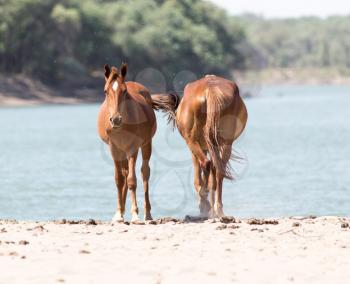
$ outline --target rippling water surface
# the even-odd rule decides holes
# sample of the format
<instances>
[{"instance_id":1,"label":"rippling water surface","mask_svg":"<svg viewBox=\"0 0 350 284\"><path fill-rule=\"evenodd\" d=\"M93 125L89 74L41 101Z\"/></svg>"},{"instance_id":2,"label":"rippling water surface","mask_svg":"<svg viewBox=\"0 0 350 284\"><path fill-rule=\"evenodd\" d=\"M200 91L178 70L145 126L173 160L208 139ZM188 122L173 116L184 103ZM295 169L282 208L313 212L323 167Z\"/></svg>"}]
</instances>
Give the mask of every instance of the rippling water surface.
<instances>
[{"instance_id":1,"label":"rippling water surface","mask_svg":"<svg viewBox=\"0 0 350 284\"><path fill-rule=\"evenodd\" d=\"M232 164L237 174L237 182L226 182L224 186L224 208L226 214L244 217L286 216L293 215L350 215L350 87L312 86L275 86L262 89L259 97L245 100L248 108L249 118L246 130L235 146L235 150L245 159L241 162ZM77 106L46 106L15 108L0 108L0 218L10 218L34 220L43 220L63 218L81 219L92 218L109 220L115 211L116 197L113 174L113 164L107 149L96 134L96 118L99 105L81 105ZM190 154L179 133L171 131L162 115L158 115L158 130L154 139L154 150L151 162L151 184L150 191L154 217L169 215L181 217L185 215L198 213L196 197L193 186L193 174ZM143 194L142 181L138 179L138 191L139 209L143 208ZM140 179L140 163L136 171Z\"/></svg>"}]
</instances>

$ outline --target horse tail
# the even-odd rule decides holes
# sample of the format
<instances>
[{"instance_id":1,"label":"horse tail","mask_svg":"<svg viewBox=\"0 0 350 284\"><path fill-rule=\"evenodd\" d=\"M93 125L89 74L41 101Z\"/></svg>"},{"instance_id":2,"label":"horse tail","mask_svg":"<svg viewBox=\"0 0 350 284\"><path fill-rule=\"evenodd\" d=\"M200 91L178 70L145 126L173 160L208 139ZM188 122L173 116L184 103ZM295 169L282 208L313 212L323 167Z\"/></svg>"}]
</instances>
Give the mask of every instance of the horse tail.
<instances>
[{"instance_id":1,"label":"horse tail","mask_svg":"<svg viewBox=\"0 0 350 284\"><path fill-rule=\"evenodd\" d=\"M168 124L172 124L173 127L177 126L176 125L176 111L179 105L181 99L179 95L172 93L168 93L170 94L153 94L151 95L152 101L152 105L153 109L157 111L161 111L165 113L167 117Z\"/></svg>"},{"instance_id":2,"label":"horse tail","mask_svg":"<svg viewBox=\"0 0 350 284\"><path fill-rule=\"evenodd\" d=\"M220 147L219 140L219 128L220 118L225 106L223 93L218 86L214 87L208 87L206 91L206 123L204 129L204 138L206 142L211 160L214 167L216 171L216 173L227 179L232 180L233 176L232 169L229 163L230 158L224 157L222 156L228 153L224 151L225 145ZM224 162L225 159L228 162Z\"/></svg>"}]
</instances>

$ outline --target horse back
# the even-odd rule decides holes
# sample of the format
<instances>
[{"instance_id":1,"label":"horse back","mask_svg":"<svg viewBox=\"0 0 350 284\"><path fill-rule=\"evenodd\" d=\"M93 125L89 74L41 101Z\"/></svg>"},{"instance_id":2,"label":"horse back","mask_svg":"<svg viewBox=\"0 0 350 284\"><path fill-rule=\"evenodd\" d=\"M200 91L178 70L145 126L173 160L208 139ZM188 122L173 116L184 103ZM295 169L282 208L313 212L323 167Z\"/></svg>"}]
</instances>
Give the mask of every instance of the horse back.
<instances>
[{"instance_id":1,"label":"horse back","mask_svg":"<svg viewBox=\"0 0 350 284\"><path fill-rule=\"evenodd\" d=\"M128 82L126 82L127 90L130 95L136 102L150 106L152 109L152 100L151 95L149 91L146 87L139 83L130 81Z\"/></svg>"}]
</instances>

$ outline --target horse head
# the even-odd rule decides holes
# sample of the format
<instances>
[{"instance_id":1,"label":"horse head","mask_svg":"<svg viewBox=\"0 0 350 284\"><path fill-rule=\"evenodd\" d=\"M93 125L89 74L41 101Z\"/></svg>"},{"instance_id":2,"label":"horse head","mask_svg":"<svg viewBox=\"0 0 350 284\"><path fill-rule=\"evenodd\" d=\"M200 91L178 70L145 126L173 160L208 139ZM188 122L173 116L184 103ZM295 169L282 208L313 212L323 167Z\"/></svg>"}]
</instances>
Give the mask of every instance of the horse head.
<instances>
[{"instance_id":1,"label":"horse head","mask_svg":"<svg viewBox=\"0 0 350 284\"><path fill-rule=\"evenodd\" d=\"M104 67L105 83L104 92L106 96L107 104L109 115L109 120L111 125L113 129L120 128L123 122L122 111L123 105L125 105L125 99L127 91L125 80L126 75L127 71L127 64L123 62L121 66L120 73L116 67L109 68L111 67L107 64Z\"/></svg>"}]
</instances>

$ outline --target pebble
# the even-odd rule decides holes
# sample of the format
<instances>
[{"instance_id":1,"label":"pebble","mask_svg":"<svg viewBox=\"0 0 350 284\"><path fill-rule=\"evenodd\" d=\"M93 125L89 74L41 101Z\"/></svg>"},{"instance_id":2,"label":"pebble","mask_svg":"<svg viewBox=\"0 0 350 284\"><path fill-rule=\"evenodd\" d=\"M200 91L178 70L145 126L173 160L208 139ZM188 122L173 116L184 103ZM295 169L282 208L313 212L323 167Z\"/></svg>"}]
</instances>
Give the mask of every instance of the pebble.
<instances>
[{"instance_id":1,"label":"pebble","mask_svg":"<svg viewBox=\"0 0 350 284\"><path fill-rule=\"evenodd\" d=\"M215 229L218 230L223 230L227 228L227 225L224 224L219 226Z\"/></svg>"},{"instance_id":2,"label":"pebble","mask_svg":"<svg viewBox=\"0 0 350 284\"><path fill-rule=\"evenodd\" d=\"M222 223L228 224L229 223L235 223L236 221L236 219L234 217L230 216L224 216L222 217L218 220Z\"/></svg>"},{"instance_id":3,"label":"pebble","mask_svg":"<svg viewBox=\"0 0 350 284\"><path fill-rule=\"evenodd\" d=\"M241 228L237 225L230 225L226 228L235 229Z\"/></svg>"},{"instance_id":4,"label":"pebble","mask_svg":"<svg viewBox=\"0 0 350 284\"><path fill-rule=\"evenodd\" d=\"M276 220L265 220L255 219L251 219L246 222L250 225L276 225L280 223Z\"/></svg>"}]
</instances>

